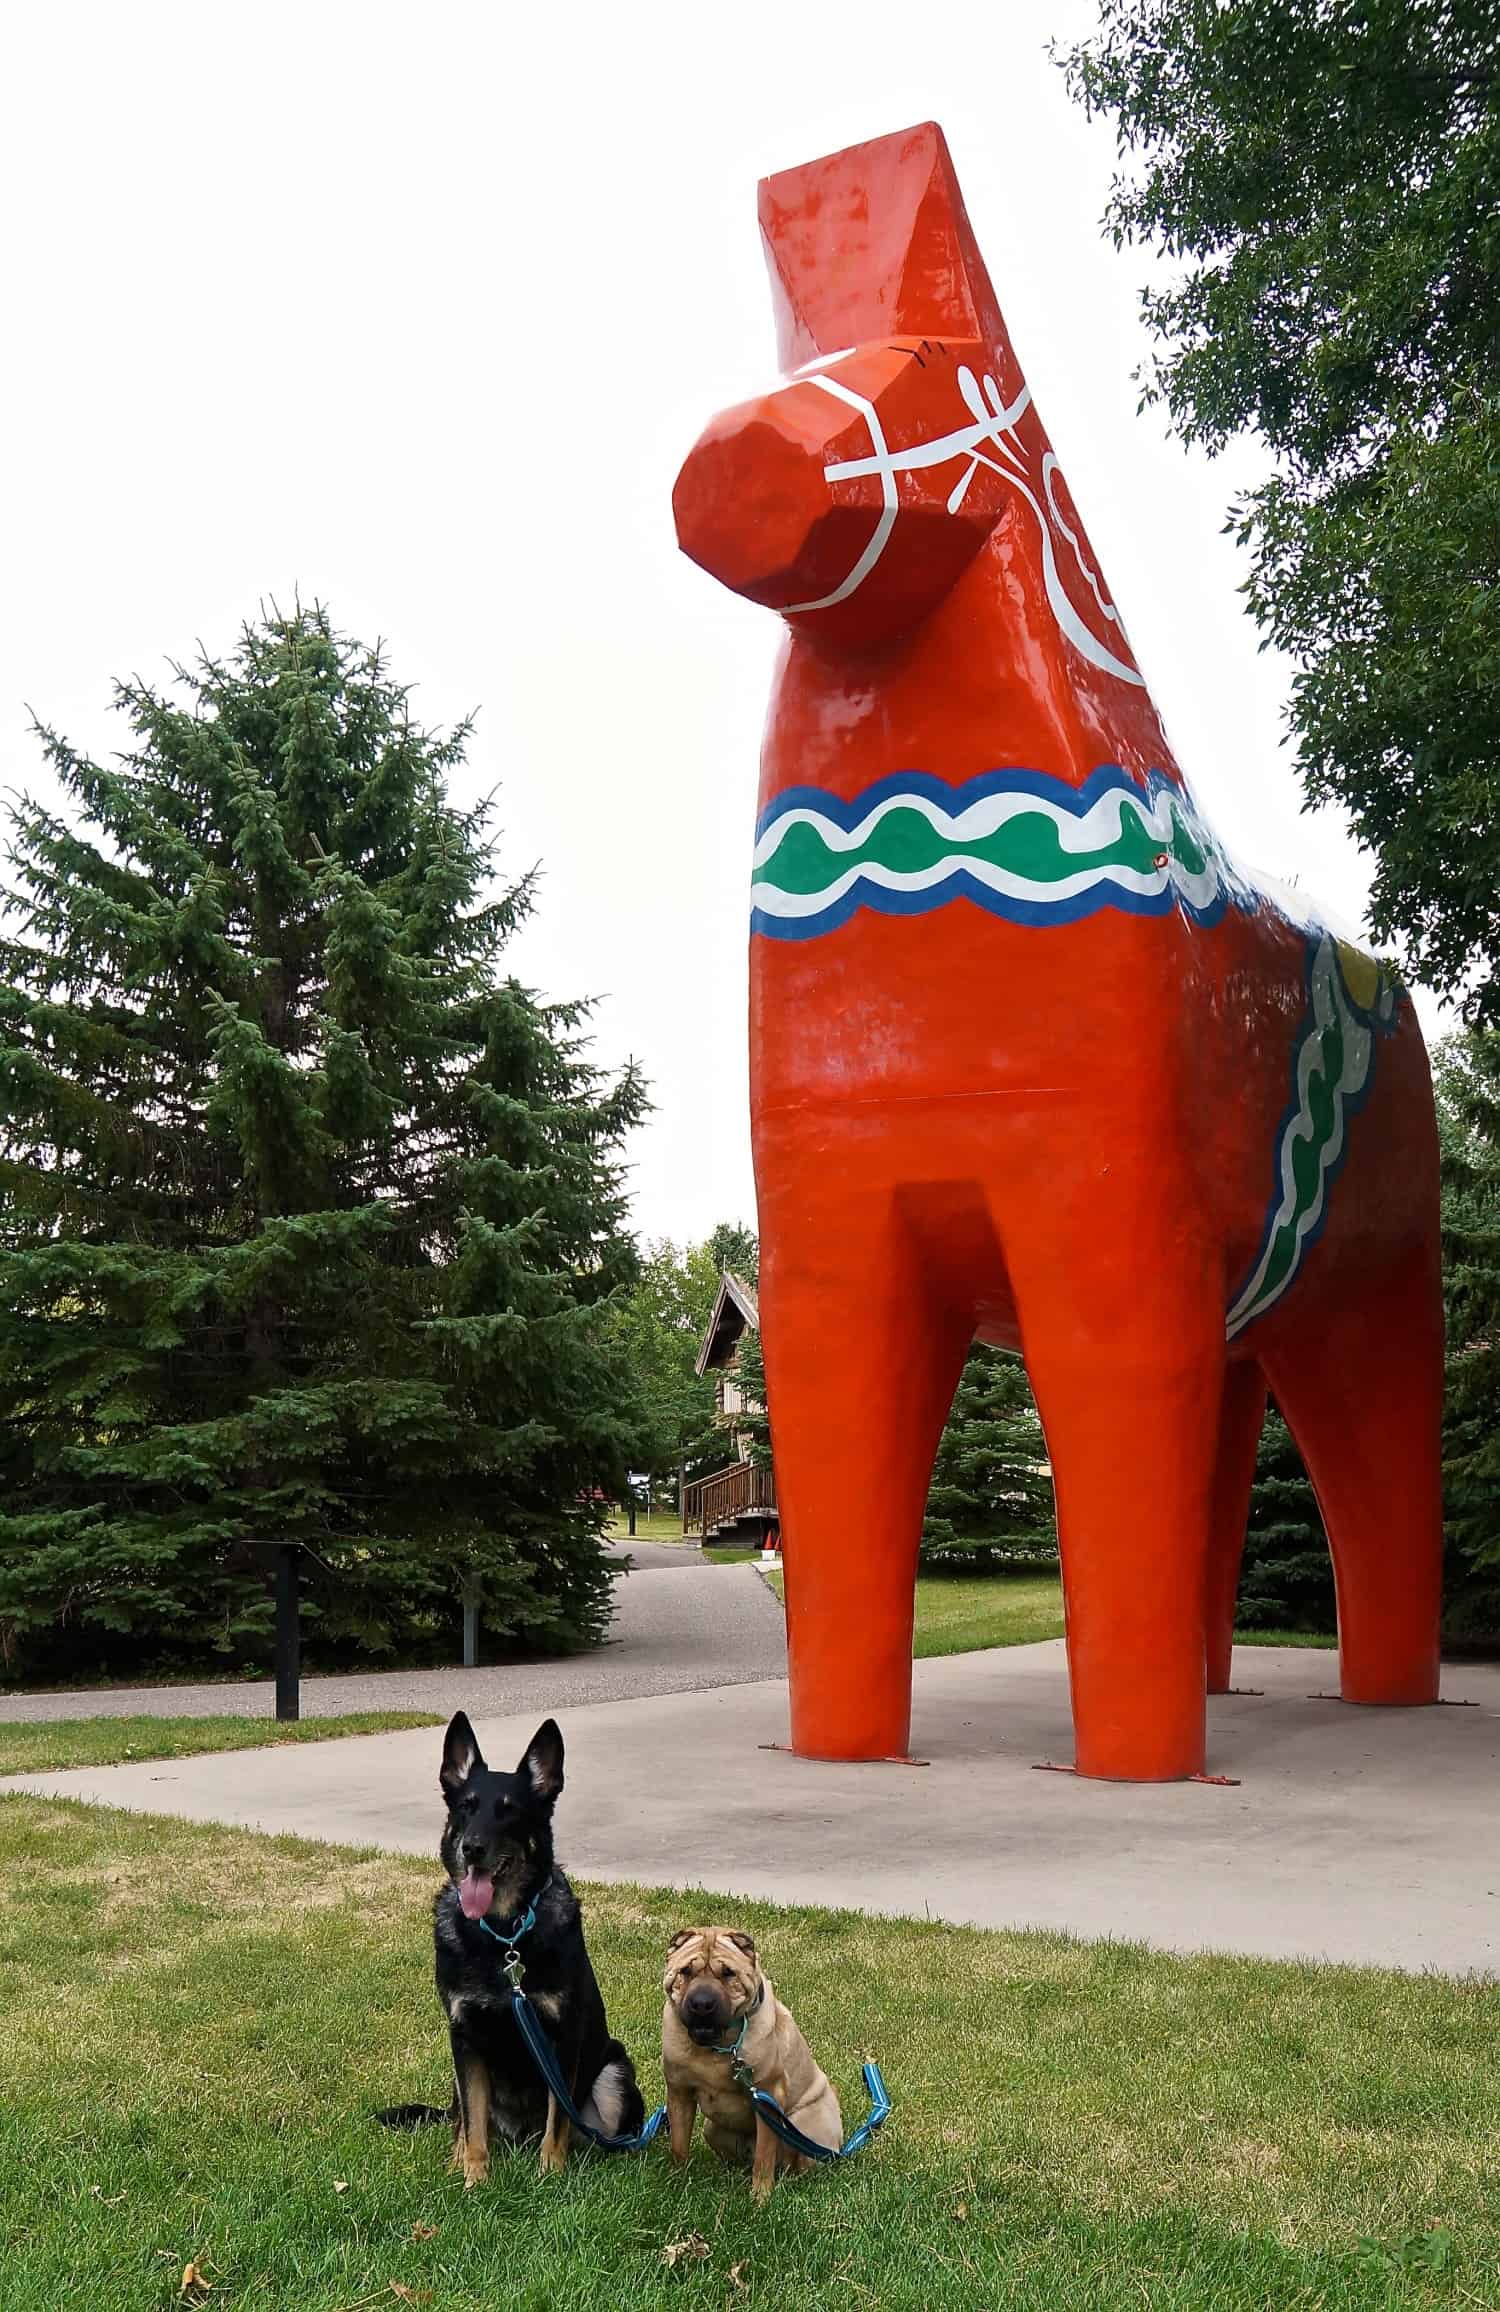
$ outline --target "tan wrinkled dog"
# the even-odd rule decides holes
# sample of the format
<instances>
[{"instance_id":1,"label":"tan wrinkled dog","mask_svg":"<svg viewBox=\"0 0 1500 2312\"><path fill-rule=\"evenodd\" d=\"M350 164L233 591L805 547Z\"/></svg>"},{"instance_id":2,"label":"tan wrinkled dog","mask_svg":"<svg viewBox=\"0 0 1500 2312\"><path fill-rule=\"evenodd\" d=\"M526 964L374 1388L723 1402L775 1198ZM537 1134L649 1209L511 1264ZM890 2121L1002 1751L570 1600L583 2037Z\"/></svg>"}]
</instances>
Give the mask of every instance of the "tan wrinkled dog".
<instances>
[{"instance_id":1,"label":"tan wrinkled dog","mask_svg":"<svg viewBox=\"0 0 1500 2312\"><path fill-rule=\"evenodd\" d=\"M840 2108L833 2087L815 2061L803 2035L761 1969L752 1937L728 1928L688 1928L675 1935L668 1947L662 2041L671 2148L678 2162L687 2160L697 2112L702 2109L709 2146L727 2162L752 2157L752 2195L761 2201L770 2193L779 2166L801 2171L816 2163L784 2144L758 2116L737 2072L744 2065L756 2086L772 2095L790 2120L808 2137L837 2151L843 2136Z\"/></svg>"}]
</instances>

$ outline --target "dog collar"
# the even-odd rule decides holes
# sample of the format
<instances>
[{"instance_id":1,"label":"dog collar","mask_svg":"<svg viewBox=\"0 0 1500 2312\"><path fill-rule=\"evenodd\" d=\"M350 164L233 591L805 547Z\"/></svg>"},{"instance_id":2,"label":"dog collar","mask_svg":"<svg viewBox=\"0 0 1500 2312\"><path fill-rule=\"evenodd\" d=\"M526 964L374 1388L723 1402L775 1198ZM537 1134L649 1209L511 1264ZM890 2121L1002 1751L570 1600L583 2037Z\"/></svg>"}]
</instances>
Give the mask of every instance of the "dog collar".
<instances>
[{"instance_id":1,"label":"dog collar","mask_svg":"<svg viewBox=\"0 0 1500 2312\"><path fill-rule=\"evenodd\" d=\"M537 1907L551 1887L555 1873L549 1872L548 1877L531 1900L524 1914L508 1928L496 1928L486 1916L475 1922L482 1930L505 1949L506 1956L502 1967L513 1985L520 1980L522 1969L517 1945L535 1928Z\"/></svg>"},{"instance_id":2,"label":"dog collar","mask_svg":"<svg viewBox=\"0 0 1500 2312\"><path fill-rule=\"evenodd\" d=\"M765 1982L763 1977L756 1996L741 2018L738 2032L731 2043L711 2044L709 2051L730 2055L732 2062L737 2062L749 2022L763 2003L765 1992Z\"/></svg>"}]
</instances>

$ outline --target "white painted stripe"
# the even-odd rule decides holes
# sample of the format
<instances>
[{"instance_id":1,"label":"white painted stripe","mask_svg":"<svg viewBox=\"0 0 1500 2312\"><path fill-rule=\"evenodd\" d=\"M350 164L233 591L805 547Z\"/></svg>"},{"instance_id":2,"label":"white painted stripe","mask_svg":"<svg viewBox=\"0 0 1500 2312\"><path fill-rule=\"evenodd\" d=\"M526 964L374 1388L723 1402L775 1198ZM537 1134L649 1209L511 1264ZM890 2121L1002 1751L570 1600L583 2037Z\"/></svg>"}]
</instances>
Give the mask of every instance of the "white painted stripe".
<instances>
[{"instance_id":1,"label":"white painted stripe","mask_svg":"<svg viewBox=\"0 0 1500 2312\"><path fill-rule=\"evenodd\" d=\"M999 894L1037 904L1060 903L1106 885L1138 896L1157 896L1173 883L1189 904L1204 911L1221 895L1222 887L1216 874L1191 875L1177 863L1147 872L1116 864L1095 865L1046 884L976 857L951 857L919 870L897 871L876 862L860 862L817 892L787 892L766 881L752 884L753 903L760 912L786 921L816 916L836 904L862 882L893 892L916 893L935 890L948 880L964 874Z\"/></svg>"},{"instance_id":2,"label":"white painted stripe","mask_svg":"<svg viewBox=\"0 0 1500 2312\"><path fill-rule=\"evenodd\" d=\"M962 365L956 374L959 389L969 407L977 412L977 423L892 453L878 443L875 456L838 462L825 467L827 480L854 479L888 471L914 471L949 462L957 457L971 454L980 443L992 443L1008 455L1015 455L999 437L1012 429L1030 403L1029 389L1023 386L1015 404L988 411L977 397L979 388L971 370ZM993 390L993 380L987 379L985 384Z\"/></svg>"},{"instance_id":3,"label":"white painted stripe","mask_svg":"<svg viewBox=\"0 0 1500 2312\"><path fill-rule=\"evenodd\" d=\"M1342 1154L1346 1133L1346 1105L1367 1083L1373 1057L1373 1035L1353 1014L1346 999L1332 941L1325 937L1316 952L1311 977L1313 1025L1306 1033L1297 1065L1297 1112L1285 1128L1277 1154L1280 1195L1260 1260L1226 1317L1226 1338L1232 1338L1281 1295L1297 1275L1305 1242L1321 1220L1326 1203L1329 1177ZM1296 1148L1311 1139L1310 1086L1322 1057L1322 1035L1337 1016L1343 1041L1343 1063L1337 1083L1331 1087L1336 1125L1319 1159L1319 1175L1314 1197L1306 1210L1299 1214L1293 1159ZM1295 1246L1291 1265L1276 1291L1263 1299L1267 1273L1280 1236L1295 1223Z\"/></svg>"},{"instance_id":4,"label":"white painted stripe","mask_svg":"<svg viewBox=\"0 0 1500 2312\"><path fill-rule=\"evenodd\" d=\"M1144 678L1090 630L1069 599L1058 571L1052 525L1055 520L1103 617L1124 636L1123 627L1075 533L1058 510L1053 482L1058 462L1049 450L1040 469L1045 509L1026 484L1021 453L1010 435L1030 404L1029 389L1023 384L1014 402L1005 405L993 377L986 374L982 386L968 365L959 365L955 381L974 422L894 452L887 444L874 403L828 374L798 373L795 384L818 387L864 415L872 443L872 455L830 462L824 469L829 485L879 475L883 509L869 543L842 584L823 597L786 606L787 616L822 610L848 600L878 564L894 528L898 506L895 476L965 459L971 461L947 499L949 512L956 512L980 463L1011 483L1030 506L1039 524L1045 592L1059 629L1088 662L1130 684L1144 688ZM983 453L992 449L1006 462L1001 466Z\"/></svg>"},{"instance_id":5,"label":"white painted stripe","mask_svg":"<svg viewBox=\"0 0 1500 2312\"><path fill-rule=\"evenodd\" d=\"M879 561L894 527L898 504L895 476L889 465L887 445L874 404L835 378L819 374L803 380L863 413L878 459L887 461L881 465L883 509L874 532L859 560L839 587L819 599L786 605L785 616L833 607L853 594Z\"/></svg>"},{"instance_id":6,"label":"white painted stripe","mask_svg":"<svg viewBox=\"0 0 1500 2312\"><path fill-rule=\"evenodd\" d=\"M778 817L756 842L752 864L758 869L774 857L789 829L803 824L815 830L831 853L859 849L884 818L896 811L912 811L925 818L939 836L953 842L972 842L990 837L1013 818L1040 815L1053 821L1062 849L1075 852L1100 848L1122 837L1124 808L1128 803L1150 835L1164 845L1172 840L1179 822L1208 855L1215 849L1190 806L1163 787L1150 799L1143 792L1119 787L1105 791L1080 815L1042 795L1005 789L982 797L958 811L950 811L920 791L887 795L849 830L812 806L799 805Z\"/></svg>"}]
</instances>

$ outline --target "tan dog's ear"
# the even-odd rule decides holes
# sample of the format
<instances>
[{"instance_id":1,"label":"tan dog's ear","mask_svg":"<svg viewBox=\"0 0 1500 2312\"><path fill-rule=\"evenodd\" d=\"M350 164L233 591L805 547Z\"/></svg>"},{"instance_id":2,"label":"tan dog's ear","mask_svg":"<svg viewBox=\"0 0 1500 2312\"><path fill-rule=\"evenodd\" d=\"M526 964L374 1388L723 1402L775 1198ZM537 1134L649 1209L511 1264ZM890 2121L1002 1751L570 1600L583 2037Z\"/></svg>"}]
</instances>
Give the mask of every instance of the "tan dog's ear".
<instances>
[{"instance_id":1,"label":"tan dog's ear","mask_svg":"<svg viewBox=\"0 0 1500 2312\"><path fill-rule=\"evenodd\" d=\"M756 1958L756 1948L753 1938L744 1932L731 1931L727 1939L748 1956L752 1958Z\"/></svg>"},{"instance_id":2,"label":"tan dog's ear","mask_svg":"<svg viewBox=\"0 0 1500 2312\"><path fill-rule=\"evenodd\" d=\"M684 1929L678 1931L671 1939L667 1947L669 1952L675 1950L683 1944L693 1939L700 1931L695 1929Z\"/></svg>"}]
</instances>

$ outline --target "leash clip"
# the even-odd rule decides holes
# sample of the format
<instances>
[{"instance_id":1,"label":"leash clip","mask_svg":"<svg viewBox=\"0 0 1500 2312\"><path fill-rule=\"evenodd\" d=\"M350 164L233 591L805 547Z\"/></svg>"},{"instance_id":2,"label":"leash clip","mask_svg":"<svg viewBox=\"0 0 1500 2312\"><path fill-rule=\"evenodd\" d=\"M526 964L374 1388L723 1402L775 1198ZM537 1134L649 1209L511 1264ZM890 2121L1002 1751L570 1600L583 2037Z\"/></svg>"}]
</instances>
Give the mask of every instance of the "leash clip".
<instances>
[{"instance_id":1,"label":"leash clip","mask_svg":"<svg viewBox=\"0 0 1500 2312\"><path fill-rule=\"evenodd\" d=\"M502 1969L508 1985L513 1991L521 1989L524 1978L524 1967L518 1951L511 1947L503 1962Z\"/></svg>"}]
</instances>

